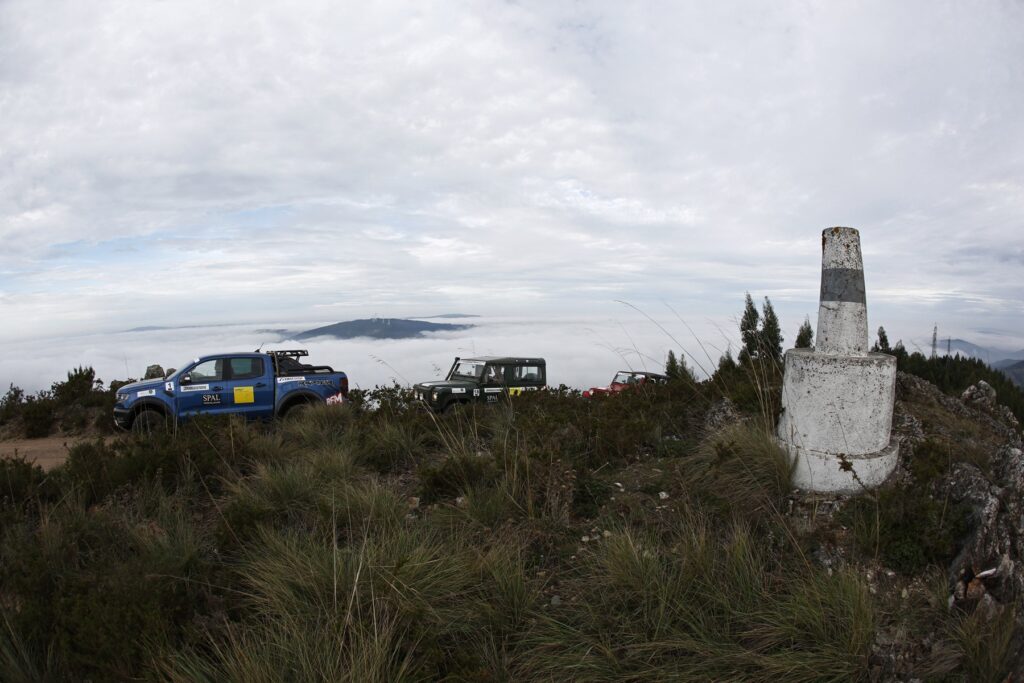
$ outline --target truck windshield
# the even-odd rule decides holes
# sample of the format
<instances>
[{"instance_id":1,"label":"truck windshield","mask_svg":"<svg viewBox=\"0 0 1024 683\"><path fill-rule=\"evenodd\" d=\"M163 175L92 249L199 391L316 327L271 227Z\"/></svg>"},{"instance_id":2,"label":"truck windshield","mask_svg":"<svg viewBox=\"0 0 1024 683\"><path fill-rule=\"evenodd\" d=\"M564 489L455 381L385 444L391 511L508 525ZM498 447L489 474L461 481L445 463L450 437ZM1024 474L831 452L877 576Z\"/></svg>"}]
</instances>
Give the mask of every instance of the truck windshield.
<instances>
[{"instance_id":1,"label":"truck windshield","mask_svg":"<svg viewBox=\"0 0 1024 683\"><path fill-rule=\"evenodd\" d=\"M462 377L472 379L479 379L484 371L485 363L473 361L460 361L451 372L451 377Z\"/></svg>"},{"instance_id":2,"label":"truck windshield","mask_svg":"<svg viewBox=\"0 0 1024 683\"><path fill-rule=\"evenodd\" d=\"M632 384L637 381L637 377L630 373L622 372L618 372L613 380L613 383L618 384Z\"/></svg>"}]
</instances>

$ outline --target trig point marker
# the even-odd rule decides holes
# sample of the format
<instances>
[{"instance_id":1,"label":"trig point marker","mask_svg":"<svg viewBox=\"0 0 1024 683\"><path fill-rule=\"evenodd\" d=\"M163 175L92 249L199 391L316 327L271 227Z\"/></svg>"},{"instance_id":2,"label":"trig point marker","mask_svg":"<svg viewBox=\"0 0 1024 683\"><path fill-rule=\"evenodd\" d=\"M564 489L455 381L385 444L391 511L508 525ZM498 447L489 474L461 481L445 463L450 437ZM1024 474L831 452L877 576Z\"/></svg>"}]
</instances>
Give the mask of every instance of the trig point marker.
<instances>
[{"instance_id":1,"label":"trig point marker","mask_svg":"<svg viewBox=\"0 0 1024 683\"><path fill-rule=\"evenodd\" d=\"M898 462L898 444L890 439L895 396L896 357L886 354L868 352L868 327L860 236L855 228L835 227L822 231L822 273L815 349L791 349L786 352L782 402L783 410L777 434L795 463L793 483L798 488L815 492L854 493L877 486L887 478Z\"/></svg>"}]
</instances>

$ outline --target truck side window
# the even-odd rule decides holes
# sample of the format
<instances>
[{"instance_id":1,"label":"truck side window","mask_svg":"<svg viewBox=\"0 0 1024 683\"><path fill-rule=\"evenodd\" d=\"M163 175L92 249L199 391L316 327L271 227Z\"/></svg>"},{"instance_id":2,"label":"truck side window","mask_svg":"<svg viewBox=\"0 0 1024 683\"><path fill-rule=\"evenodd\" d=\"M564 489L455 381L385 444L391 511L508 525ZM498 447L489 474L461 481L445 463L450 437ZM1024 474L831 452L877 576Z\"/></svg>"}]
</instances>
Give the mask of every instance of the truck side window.
<instances>
[{"instance_id":1,"label":"truck side window","mask_svg":"<svg viewBox=\"0 0 1024 683\"><path fill-rule=\"evenodd\" d=\"M229 362L230 368L230 379L235 380L254 379L262 376L264 372L263 367L263 359L257 358L243 357L245 358L231 358Z\"/></svg>"},{"instance_id":2,"label":"truck side window","mask_svg":"<svg viewBox=\"0 0 1024 683\"><path fill-rule=\"evenodd\" d=\"M193 383L198 383L214 381L219 381L223 379L223 359L207 360L194 367L190 372Z\"/></svg>"},{"instance_id":3,"label":"truck side window","mask_svg":"<svg viewBox=\"0 0 1024 683\"><path fill-rule=\"evenodd\" d=\"M542 381L542 374L540 368L536 366L517 366L515 369L515 381L526 383L536 383Z\"/></svg>"}]
</instances>

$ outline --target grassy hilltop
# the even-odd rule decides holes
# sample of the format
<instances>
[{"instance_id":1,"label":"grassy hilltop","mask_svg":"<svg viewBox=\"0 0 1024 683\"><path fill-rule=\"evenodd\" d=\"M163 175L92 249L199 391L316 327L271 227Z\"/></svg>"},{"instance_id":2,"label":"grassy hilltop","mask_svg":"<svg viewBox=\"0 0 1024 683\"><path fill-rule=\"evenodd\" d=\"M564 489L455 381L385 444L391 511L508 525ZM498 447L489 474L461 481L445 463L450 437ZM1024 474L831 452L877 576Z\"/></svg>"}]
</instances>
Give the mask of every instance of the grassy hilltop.
<instances>
[{"instance_id":1,"label":"grassy hilltop","mask_svg":"<svg viewBox=\"0 0 1024 683\"><path fill-rule=\"evenodd\" d=\"M520 397L508 404L436 417L397 387L358 393L350 406L314 408L296 419L267 427L230 420L193 422L172 435L99 440L74 447L65 464L48 473L17 459L0 462L0 679L7 681L65 680L258 681L786 680L791 681L907 680L998 681L1006 679L1018 655L1021 633L1013 601L984 611L965 598L950 606L950 566L961 553L974 522L969 505L943 493L942 482L964 465L995 478L995 456L1008 432L921 381L901 376L897 423L905 438L900 472L888 489L850 499L818 499L790 491L788 464L771 436L781 379L775 365L725 367L701 384L684 375L667 385L591 402L566 389ZM0 407L10 424L25 419L23 395ZM101 406L106 396L94 386L87 393Z\"/></svg>"}]
</instances>

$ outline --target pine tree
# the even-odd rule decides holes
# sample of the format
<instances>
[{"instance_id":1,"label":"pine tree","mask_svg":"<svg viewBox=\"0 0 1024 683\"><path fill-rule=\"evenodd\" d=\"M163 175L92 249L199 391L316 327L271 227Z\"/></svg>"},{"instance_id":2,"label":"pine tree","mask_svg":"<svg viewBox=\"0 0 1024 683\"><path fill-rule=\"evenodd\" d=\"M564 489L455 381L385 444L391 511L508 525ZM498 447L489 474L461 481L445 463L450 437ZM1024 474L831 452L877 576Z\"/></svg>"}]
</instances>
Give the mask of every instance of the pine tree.
<instances>
[{"instance_id":1,"label":"pine tree","mask_svg":"<svg viewBox=\"0 0 1024 683\"><path fill-rule=\"evenodd\" d=\"M678 379L680 376L680 365L673 350L669 349L665 369L665 373L668 378L673 379Z\"/></svg>"},{"instance_id":2,"label":"pine tree","mask_svg":"<svg viewBox=\"0 0 1024 683\"><path fill-rule=\"evenodd\" d=\"M726 352L720 359L718 365L718 370L721 372L726 372L736 368L737 364L731 353L731 348L727 348Z\"/></svg>"},{"instance_id":3,"label":"pine tree","mask_svg":"<svg viewBox=\"0 0 1024 683\"><path fill-rule=\"evenodd\" d=\"M892 349L889 344L888 338L883 326L878 327L878 338L872 349L873 352L891 353Z\"/></svg>"},{"instance_id":4,"label":"pine tree","mask_svg":"<svg viewBox=\"0 0 1024 683\"><path fill-rule=\"evenodd\" d=\"M740 363L746 364L758 356L758 347L759 341L758 326L760 319L759 313L754 305L751 295L747 292L745 298L745 308L740 323L741 340L743 344L739 354Z\"/></svg>"},{"instance_id":5,"label":"pine tree","mask_svg":"<svg viewBox=\"0 0 1024 683\"><path fill-rule=\"evenodd\" d=\"M762 359L780 362L782 358L782 349L783 339L778 318L769 299L765 297L763 308L763 322L758 335L759 339L760 355Z\"/></svg>"},{"instance_id":6,"label":"pine tree","mask_svg":"<svg viewBox=\"0 0 1024 683\"><path fill-rule=\"evenodd\" d=\"M679 355L679 376L694 383L699 382L699 379L695 369L688 364L684 355Z\"/></svg>"},{"instance_id":7,"label":"pine tree","mask_svg":"<svg viewBox=\"0 0 1024 683\"><path fill-rule=\"evenodd\" d=\"M795 342L795 348L811 348L813 345L814 332L809 321L809 316L806 316L804 321L799 329Z\"/></svg>"}]
</instances>

